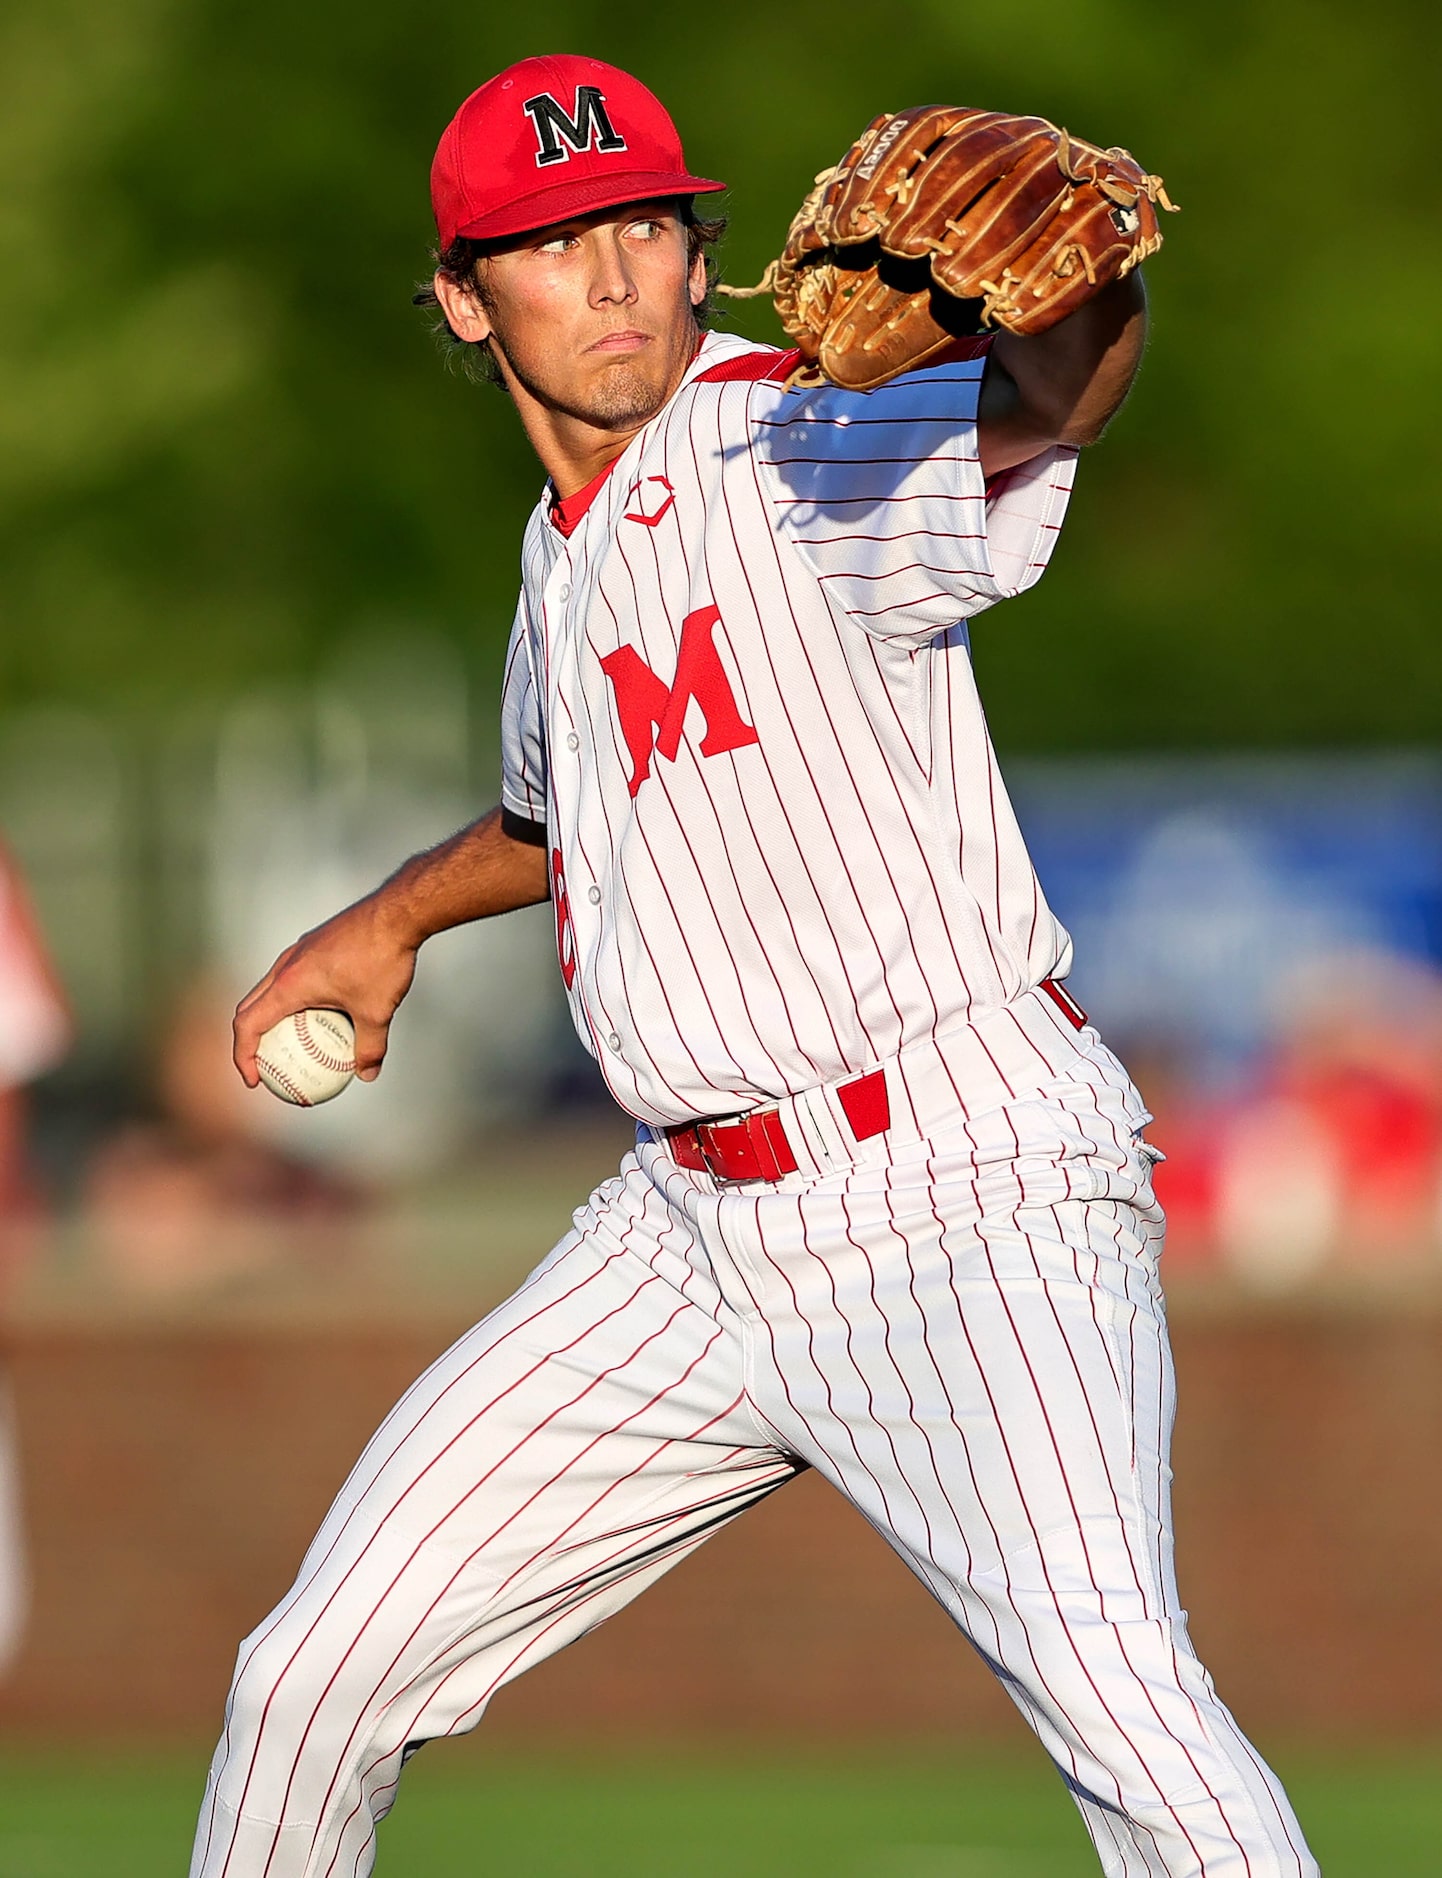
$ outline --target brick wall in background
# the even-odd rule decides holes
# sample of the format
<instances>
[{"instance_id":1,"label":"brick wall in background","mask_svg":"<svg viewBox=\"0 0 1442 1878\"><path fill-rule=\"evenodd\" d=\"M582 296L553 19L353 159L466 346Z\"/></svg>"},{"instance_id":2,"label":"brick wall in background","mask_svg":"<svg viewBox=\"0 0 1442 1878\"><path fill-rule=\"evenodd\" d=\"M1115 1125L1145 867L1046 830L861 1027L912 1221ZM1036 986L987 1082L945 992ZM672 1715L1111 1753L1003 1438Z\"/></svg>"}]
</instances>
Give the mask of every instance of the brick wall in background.
<instances>
[{"instance_id":1,"label":"brick wall in background","mask_svg":"<svg viewBox=\"0 0 1442 1878\"><path fill-rule=\"evenodd\" d=\"M28 1646L0 1696L0 1732L145 1739L214 1730L237 1643L286 1585L333 1491L381 1413L459 1326L434 1323L350 1328L32 1327L11 1349L23 1439L35 1591ZM1181 1580L1195 1638L1226 1699L1257 1732L1338 1742L1442 1732L1442 1498L1435 1490L1442 1439L1442 1314L1312 1307L1234 1317L1184 1314L1175 1331L1183 1398L1176 1448ZM871 1530L823 1483L807 1477L744 1517L613 1622L500 1696L494 1723L513 1737L736 1734L832 1736L1020 1733L1012 1708L930 1600Z\"/></svg>"}]
</instances>

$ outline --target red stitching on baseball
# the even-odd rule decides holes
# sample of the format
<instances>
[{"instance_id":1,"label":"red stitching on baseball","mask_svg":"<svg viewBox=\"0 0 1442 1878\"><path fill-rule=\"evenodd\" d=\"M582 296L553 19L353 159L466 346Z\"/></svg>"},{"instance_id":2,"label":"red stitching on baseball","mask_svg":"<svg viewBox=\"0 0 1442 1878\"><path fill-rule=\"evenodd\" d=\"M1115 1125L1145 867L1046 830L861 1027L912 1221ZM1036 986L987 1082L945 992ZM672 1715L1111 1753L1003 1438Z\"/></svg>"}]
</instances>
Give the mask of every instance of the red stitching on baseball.
<instances>
[{"instance_id":1,"label":"red stitching on baseball","mask_svg":"<svg viewBox=\"0 0 1442 1878\"><path fill-rule=\"evenodd\" d=\"M278 1084L294 1103L300 1106L314 1106L311 1098L292 1081L282 1068L266 1058L257 1057L257 1067L273 1081Z\"/></svg>"},{"instance_id":2,"label":"red stitching on baseball","mask_svg":"<svg viewBox=\"0 0 1442 1878\"><path fill-rule=\"evenodd\" d=\"M330 1054L313 1037L309 1023L309 1013L303 1011L295 1015L294 1024L296 1036L304 1052L322 1067L334 1072L353 1074L356 1066L353 1055L348 1059L341 1059Z\"/></svg>"}]
</instances>

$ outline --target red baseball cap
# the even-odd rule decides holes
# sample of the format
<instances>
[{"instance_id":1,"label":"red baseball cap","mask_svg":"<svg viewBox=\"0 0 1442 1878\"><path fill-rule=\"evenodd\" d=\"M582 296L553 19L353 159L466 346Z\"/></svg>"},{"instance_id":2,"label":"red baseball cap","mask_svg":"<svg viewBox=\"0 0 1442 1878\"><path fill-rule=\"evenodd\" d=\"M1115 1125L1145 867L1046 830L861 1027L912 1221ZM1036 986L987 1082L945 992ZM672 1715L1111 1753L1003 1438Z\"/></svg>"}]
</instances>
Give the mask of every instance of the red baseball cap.
<instances>
[{"instance_id":1,"label":"red baseball cap","mask_svg":"<svg viewBox=\"0 0 1442 1878\"><path fill-rule=\"evenodd\" d=\"M442 250L460 236L479 239L504 237L630 201L719 191L727 185L688 173L679 136L662 103L634 77L600 61L573 55L531 57L508 68L468 96L443 134L431 170L432 203Z\"/></svg>"}]
</instances>

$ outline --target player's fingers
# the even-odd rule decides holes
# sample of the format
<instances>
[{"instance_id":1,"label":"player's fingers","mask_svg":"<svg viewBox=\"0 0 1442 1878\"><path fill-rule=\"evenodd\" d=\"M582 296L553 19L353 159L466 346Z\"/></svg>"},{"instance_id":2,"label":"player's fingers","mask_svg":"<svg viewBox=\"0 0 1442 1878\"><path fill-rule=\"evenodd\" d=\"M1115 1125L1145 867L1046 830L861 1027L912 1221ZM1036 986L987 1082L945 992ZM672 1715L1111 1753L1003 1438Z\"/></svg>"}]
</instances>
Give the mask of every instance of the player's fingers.
<instances>
[{"instance_id":1,"label":"player's fingers","mask_svg":"<svg viewBox=\"0 0 1442 1878\"><path fill-rule=\"evenodd\" d=\"M388 1048L389 1017L383 1021L359 1011L351 1011L351 1017L355 1032L355 1057L358 1080L373 1082L380 1072Z\"/></svg>"},{"instance_id":2,"label":"player's fingers","mask_svg":"<svg viewBox=\"0 0 1442 1878\"><path fill-rule=\"evenodd\" d=\"M265 1009L263 1005L253 1002L238 1009L233 1020L233 1060L242 1079L250 1089L258 1086L259 1074L256 1065L256 1053L260 1038L270 1024L256 1019L255 1011Z\"/></svg>"},{"instance_id":3,"label":"player's fingers","mask_svg":"<svg viewBox=\"0 0 1442 1878\"><path fill-rule=\"evenodd\" d=\"M268 990L274 978L274 967L240 999L236 1007L236 1016L242 1015Z\"/></svg>"},{"instance_id":4,"label":"player's fingers","mask_svg":"<svg viewBox=\"0 0 1442 1878\"><path fill-rule=\"evenodd\" d=\"M279 974L295 954L297 947L292 945L282 953L263 976L239 1002L237 1009L237 1017L268 992Z\"/></svg>"},{"instance_id":5,"label":"player's fingers","mask_svg":"<svg viewBox=\"0 0 1442 1878\"><path fill-rule=\"evenodd\" d=\"M285 1017L308 1006L313 1000L285 989L283 983L274 980L262 990L260 986L238 1007L233 1020L233 1060L243 1080L251 1089L259 1085L259 1075L255 1059L260 1040L266 1032Z\"/></svg>"}]
</instances>

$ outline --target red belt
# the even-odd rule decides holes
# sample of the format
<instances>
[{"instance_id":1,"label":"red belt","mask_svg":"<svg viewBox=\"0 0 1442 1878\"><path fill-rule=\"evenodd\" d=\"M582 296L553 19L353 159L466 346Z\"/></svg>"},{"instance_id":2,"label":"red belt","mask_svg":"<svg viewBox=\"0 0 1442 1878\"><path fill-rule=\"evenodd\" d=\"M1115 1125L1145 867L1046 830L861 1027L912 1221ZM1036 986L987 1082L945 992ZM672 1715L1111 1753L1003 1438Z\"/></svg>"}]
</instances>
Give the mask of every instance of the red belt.
<instances>
[{"instance_id":1,"label":"red belt","mask_svg":"<svg viewBox=\"0 0 1442 1878\"><path fill-rule=\"evenodd\" d=\"M773 1108L729 1120L668 1127L663 1132L673 1159L680 1166L726 1180L778 1180L797 1169L797 1163L786 1137L779 1112Z\"/></svg>"},{"instance_id":2,"label":"red belt","mask_svg":"<svg viewBox=\"0 0 1442 1878\"><path fill-rule=\"evenodd\" d=\"M778 1110L774 1106L733 1118L667 1127L662 1133L677 1165L727 1181L776 1181L797 1170L798 1165ZM885 1132L890 1125L889 1101L884 1070L879 1069L836 1087L836 1094L857 1143ZM1087 1023L1086 1015L1062 986L1047 978L1040 986L1078 1031Z\"/></svg>"}]
</instances>

